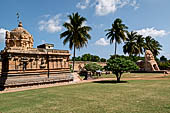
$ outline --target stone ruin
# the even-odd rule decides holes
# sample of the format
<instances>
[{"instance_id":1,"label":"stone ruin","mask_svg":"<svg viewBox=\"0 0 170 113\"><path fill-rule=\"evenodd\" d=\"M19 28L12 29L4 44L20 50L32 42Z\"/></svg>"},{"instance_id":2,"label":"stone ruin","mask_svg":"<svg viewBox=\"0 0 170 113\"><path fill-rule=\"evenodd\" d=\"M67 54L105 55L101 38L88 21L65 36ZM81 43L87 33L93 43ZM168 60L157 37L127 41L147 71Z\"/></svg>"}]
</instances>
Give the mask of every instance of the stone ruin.
<instances>
[{"instance_id":1,"label":"stone ruin","mask_svg":"<svg viewBox=\"0 0 170 113\"><path fill-rule=\"evenodd\" d=\"M160 70L156 61L155 60L153 55L151 51L150 50L146 50L145 53L145 59L144 70L147 71L160 71Z\"/></svg>"}]
</instances>

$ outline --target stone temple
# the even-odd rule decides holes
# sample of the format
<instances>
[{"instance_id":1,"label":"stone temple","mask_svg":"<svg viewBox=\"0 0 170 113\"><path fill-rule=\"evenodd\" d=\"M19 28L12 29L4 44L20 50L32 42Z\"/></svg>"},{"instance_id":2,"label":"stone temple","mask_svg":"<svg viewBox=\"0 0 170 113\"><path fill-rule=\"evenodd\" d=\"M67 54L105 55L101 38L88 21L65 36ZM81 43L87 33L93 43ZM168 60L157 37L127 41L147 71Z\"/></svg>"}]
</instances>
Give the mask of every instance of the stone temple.
<instances>
[{"instance_id":1,"label":"stone temple","mask_svg":"<svg viewBox=\"0 0 170 113\"><path fill-rule=\"evenodd\" d=\"M33 44L34 40L32 35L26 30L23 27L22 22L19 22L18 27L14 29L9 32L9 31L6 32L5 43L5 49L0 52L2 64L1 74L4 76L8 76L31 75L44 75L50 72L50 75L54 74L63 73L69 73L69 58L70 54L68 50L59 50L53 49L54 44L45 44L41 45L36 48L33 48Z\"/></svg>"}]
</instances>

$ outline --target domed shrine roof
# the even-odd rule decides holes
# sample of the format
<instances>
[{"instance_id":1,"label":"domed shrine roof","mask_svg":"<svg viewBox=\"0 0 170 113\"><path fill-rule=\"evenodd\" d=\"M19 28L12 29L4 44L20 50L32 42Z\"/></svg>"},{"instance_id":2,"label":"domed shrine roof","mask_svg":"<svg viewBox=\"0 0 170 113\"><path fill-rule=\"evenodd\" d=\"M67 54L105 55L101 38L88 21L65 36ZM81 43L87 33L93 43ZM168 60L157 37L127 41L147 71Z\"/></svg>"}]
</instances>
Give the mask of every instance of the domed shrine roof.
<instances>
[{"instance_id":1,"label":"domed shrine roof","mask_svg":"<svg viewBox=\"0 0 170 113\"><path fill-rule=\"evenodd\" d=\"M9 32L7 30L6 35L6 46L7 50L9 48L15 48L26 49L33 48L33 37L28 31L23 28L22 22L19 22L18 27Z\"/></svg>"}]
</instances>

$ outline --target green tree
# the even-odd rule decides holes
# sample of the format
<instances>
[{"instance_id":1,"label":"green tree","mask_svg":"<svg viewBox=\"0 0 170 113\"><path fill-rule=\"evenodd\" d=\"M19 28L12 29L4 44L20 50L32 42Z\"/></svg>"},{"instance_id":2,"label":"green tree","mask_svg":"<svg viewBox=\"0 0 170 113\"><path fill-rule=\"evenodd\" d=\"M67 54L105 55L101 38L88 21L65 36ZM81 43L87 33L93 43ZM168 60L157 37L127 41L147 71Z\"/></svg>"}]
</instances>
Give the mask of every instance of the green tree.
<instances>
[{"instance_id":1,"label":"green tree","mask_svg":"<svg viewBox=\"0 0 170 113\"><path fill-rule=\"evenodd\" d=\"M75 61L81 61L81 57L79 56L77 57L75 57ZM72 58L72 60L73 60L73 59Z\"/></svg>"},{"instance_id":2,"label":"green tree","mask_svg":"<svg viewBox=\"0 0 170 113\"><path fill-rule=\"evenodd\" d=\"M100 60L101 62L105 62L108 61L104 58L101 58Z\"/></svg>"},{"instance_id":3,"label":"green tree","mask_svg":"<svg viewBox=\"0 0 170 113\"><path fill-rule=\"evenodd\" d=\"M85 46L87 46L88 40L92 38L91 37L88 33L91 29L91 27L87 26L83 26L83 24L86 20L86 18L82 17L77 13L73 13L72 15L68 15L69 21L71 22L65 22L63 25L67 30L60 34L60 38L64 38L65 36L65 38L63 42L64 45L66 45L66 43L69 43L69 48L72 49L72 48L74 49L73 58L73 73L74 71L75 55L75 49L79 49Z\"/></svg>"},{"instance_id":4,"label":"green tree","mask_svg":"<svg viewBox=\"0 0 170 113\"><path fill-rule=\"evenodd\" d=\"M105 68L105 70L112 71L112 73L116 75L117 81L118 82L120 82L120 79L123 73L126 72L133 71L139 69L137 65L132 61L121 58L117 58L115 59L110 59L107 61L107 65L103 68Z\"/></svg>"},{"instance_id":5,"label":"green tree","mask_svg":"<svg viewBox=\"0 0 170 113\"><path fill-rule=\"evenodd\" d=\"M122 24L122 20L119 18L117 18L112 25L112 28L104 30L108 33L106 33L107 39L110 39L110 44L112 44L115 40L115 55L116 57L117 43L119 44L123 41L121 40L125 41L126 40L126 36L125 35L126 29L128 29L127 25L126 27L125 24Z\"/></svg>"},{"instance_id":6,"label":"green tree","mask_svg":"<svg viewBox=\"0 0 170 113\"><path fill-rule=\"evenodd\" d=\"M131 33L127 32L127 38L125 42L125 46L124 44L123 49L124 54L128 53L129 55L130 56L131 56L137 53L136 51L138 51L138 47L136 42L137 36L138 38L137 32L132 31L130 32Z\"/></svg>"},{"instance_id":7,"label":"green tree","mask_svg":"<svg viewBox=\"0 0 170 113\"><path fill-rule=\"evenodd\" d=\"M167 60L168 59L164 56L161 56L160 59L161 62L166 62Z\"/></svg>"},{"instance_id":8,"label":"green tree","mask_svg":"<svg viewBox=\"0 0 170 113\"><path fill-rule=\"evenodd\" d=\"M94 74L97 70L102 70L102 66L101 66L96 63L88 63L90 64L86 64L84 67L87 71L91 71L92 73L93 76Z\"/></svg>"},{"instance_id":9,"label":"green tree","mask_svg":"<svg viewBox=\"0 0 170 113\"><path fill-rule=\"evenodd\" d=\"M81 57L82 61L91 61L92 59L92 55L90 54L86 54L82 55L82 59Z\"/></svg>"},{"instance_id":10,"label":"green tree","mask_svg":"<svg viewBox=\"0 0 170 113\"><path fill-rule=\"evenodd\" d=\"M144 41L144 37L141 35L137 35L136 39L136 43L137 49L135 54L137 55L138 53L140 57L140 54L143 54L144 48L144 43L145 45Z\"/></svg>"},{"instance_id":11,"label":"green tree","mask_svg":"<svg viewBox=\"0 0 170 113\"><path fill-rule=\"evenodd\" d=\"M95 55L92 55L92 57L91 61L94 62L99 62L100 61L100 57Z\"/></svg>"}]
</instances>

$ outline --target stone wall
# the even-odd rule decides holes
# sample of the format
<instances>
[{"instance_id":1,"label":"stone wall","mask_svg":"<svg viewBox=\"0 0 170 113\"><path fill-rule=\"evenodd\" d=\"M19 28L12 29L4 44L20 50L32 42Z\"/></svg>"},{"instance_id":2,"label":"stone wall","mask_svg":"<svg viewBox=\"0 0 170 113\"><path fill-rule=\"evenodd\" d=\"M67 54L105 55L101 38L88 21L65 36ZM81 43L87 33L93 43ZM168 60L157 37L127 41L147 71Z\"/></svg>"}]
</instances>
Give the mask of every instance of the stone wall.
<instances>
[{"instance_id":1,"label":"stone wall","mask_svg":"<svg viewBox=\"0 0 170 113\"><path fill-rule=\"evenodd\" d=\"M6 49L1 52L2 56L3 62L2 61L3 66L2 68L3 74L12 75L17 74L21 72L25 73L24 74L28 73L28 71L32 73L36 73L47 72L48 70L49 69L51 71L60 71L60 72L69 70L69 55L70 57L69 51L65 50L57 50L51 49L53 50L45 49L38 49L40 48L34 49L35 48L31 49L23 50L15 48L11 48L13 49ZM48 67L49 65L49 68Z\"/></svg>"},{"instance_id":2,"label":"stone wall","mask_svg":"<svg viewBox=\"0 0 170 113\"><path fill-rule=\"evenodd\" d=\"M75 68L74 66L75 70L75 71L79 71L80 67L82 68L87 64L92 62L89 61L75 61ZM96 63L102 66L102 67L106 65L106 62L93 62ZM71 61L68 63L71 65L74 63Z\"/></svg>"}]
</instances>

